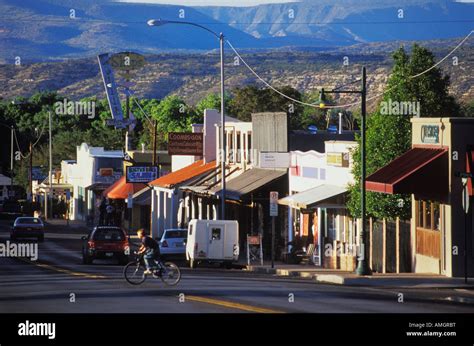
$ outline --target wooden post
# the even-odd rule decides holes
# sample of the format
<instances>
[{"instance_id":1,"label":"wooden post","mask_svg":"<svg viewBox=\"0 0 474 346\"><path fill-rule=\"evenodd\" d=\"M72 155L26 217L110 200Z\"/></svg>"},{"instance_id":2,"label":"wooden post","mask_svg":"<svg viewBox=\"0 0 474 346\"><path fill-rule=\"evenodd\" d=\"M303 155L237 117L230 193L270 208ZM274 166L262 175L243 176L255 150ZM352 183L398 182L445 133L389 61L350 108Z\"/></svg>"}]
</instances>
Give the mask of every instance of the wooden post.
<instances>
[{"instance_id":1,"label":"wooden post","mask_svg":"<svg viewBox=\"0 0 474 346\"><path fill-rule=\"evenodd\" d=\"M396 245L395 243L396 249L395 248L396 255L396 273L400 273L400 220L398 216L396 219Z\"/></svg>"},{"instance_id":2,"label":"wooden post","mask_svg":"<svg viewBox=\"0 0 474 346\"><path fill-rule=\"evenodd\" d=\"M386 258L387 252L386 245L387 241L386 232L386 220L384 217L383 222L383 226L382 245L382 273L386 273Z\"/></svg>"},{"instance_id":3,"label":"wooden post","mask_svg":"<svg viewBox=\"0 0 474 346\"><path fill-rule=\"evenodd\" d=\"M371 216L369 219L369 263L371 268L375 267L373 265L373 220Z\"/></svg>"}]
</instances>

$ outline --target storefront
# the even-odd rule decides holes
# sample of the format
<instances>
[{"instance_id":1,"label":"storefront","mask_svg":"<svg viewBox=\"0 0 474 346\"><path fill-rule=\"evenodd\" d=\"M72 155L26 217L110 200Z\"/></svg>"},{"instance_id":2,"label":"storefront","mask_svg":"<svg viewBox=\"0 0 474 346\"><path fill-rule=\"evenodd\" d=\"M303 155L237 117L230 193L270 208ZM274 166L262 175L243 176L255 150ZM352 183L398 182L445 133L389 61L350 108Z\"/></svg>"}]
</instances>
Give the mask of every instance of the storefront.
<instances>
[{"instance_id":1,"label":"storefront","mask_svg":"<svg viewBox=\"0 0 474 346\"><path fill-rule=\"evenodd\" d=\"M464 276L467 262L467 271L470 277L474 275L474 267L472 227L473 222L472 207L466 214L463 208L463 181L460 175L473 171L474 127L474 118L412 118L412 149L405 153L371 175L367 177L366 187L370 191L392 194L412 194L411 245L412 272L421 273L432 273L455 277ZM467 200L472 201L472 178L467 180Z\"/></svg>"}]
</instances>

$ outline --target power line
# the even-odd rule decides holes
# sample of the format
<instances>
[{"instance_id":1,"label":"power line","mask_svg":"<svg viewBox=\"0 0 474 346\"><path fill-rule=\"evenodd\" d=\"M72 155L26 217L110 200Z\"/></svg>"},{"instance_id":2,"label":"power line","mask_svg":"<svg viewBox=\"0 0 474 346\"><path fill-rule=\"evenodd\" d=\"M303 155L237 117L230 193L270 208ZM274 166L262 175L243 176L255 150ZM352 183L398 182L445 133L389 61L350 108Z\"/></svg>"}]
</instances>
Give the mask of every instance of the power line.
<instances>
[{"instance_id":1,"label":"power line","mask_svg":"<svg viewBox=\"0 0 474 346\"><path fill-rule=\"evenodd\" d=\"M265 80L256 73L254 69L251 68L234 47L229 40L225 40L237 56L244 64L249 70L253 74L262 82L269 88L285 98L290 100L296 103L316 108L321 108L315 104L307 103L293 98L281 92L275 88L271 85ZM465 43L474 32L472 29L467 36L453 49L444 57L439 61L435 64L427 69L415 75L406 78L412 79L417 78L433 69L443 62ZM323 108L329 109L344 108L348 108L352 107L361 103L361 101L356 101L356 102L340 105L326 106ZM375 99L386 93L387 91L391 90L400 84L400 82L381 93L375 95L366 99L368 101Z\"/></svg>"},{"instance_id":2,"label":"power line","mask_svg":"<svg viewBox=\"0 0 474 346\"><path fill-rule=\"evenodd\" d=\"M385 21L359 21L319 22L289 21L261 22L255 21L257 22L234 22L230 23L222 22L196 22L196 24L203 25L228 25L232 26L245 25L273 25L277 24L286 25L321 25L325 26L338 25L375 25L398 24L427 24L450 23L473 23L474 20L464 19L440 20L401 20ZM87 23L110 24L136 24L143 25L143 21L119 21L99 19L74 17L76 18L35 18L0 18L1 22L39 22L62 23L72 23L76 22Z\"/></svg>"}]
</instances>

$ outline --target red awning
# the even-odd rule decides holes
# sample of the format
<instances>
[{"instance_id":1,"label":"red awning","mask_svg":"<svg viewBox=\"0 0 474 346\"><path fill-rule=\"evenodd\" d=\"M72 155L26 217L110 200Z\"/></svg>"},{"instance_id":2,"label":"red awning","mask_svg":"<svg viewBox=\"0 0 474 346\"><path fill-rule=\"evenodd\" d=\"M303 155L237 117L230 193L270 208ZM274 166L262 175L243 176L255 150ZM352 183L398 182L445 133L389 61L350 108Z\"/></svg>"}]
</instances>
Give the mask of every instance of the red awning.
<instances>
[{"instance_id":1,"label":"red awning","mask_svg":"<svg viewBox=\"0 0 474 346\"><path fill-rule=\"evenodd\" d=\"M411 194L420 195L436 199L445 197L448 191L449 186L448 171L448 152L446 148L427 148L415 147L392 161L388 164L366 178L366 188L370 191L392 194Z\"/></svg>"},{"instance_id":2,"label":"red awning","mask_svg":"<svg viewBox=\"0 0 474 346\"><path fill-rule=\"evenodd\" d=\"M106 197L113 199L127 199L129 194L133 194L147 187L145 184L137 183L126 183L125 176L123 176L113 184L110 188L106 190L107 192L105 193Z\"/></svg>"},{"instance_id":3,"label":"red awning","mask_svg":"<svg viewBox=\"0 0 474 346\"><path fill-rule=\"evenodd\" d=\"M469 173L474 173L474 151L468 151L466 157L466 171ZM468 181L468 188L469 194L470 196L474 196L473 182L473 178L469 178Z\"/></svg>"}]
</instances>

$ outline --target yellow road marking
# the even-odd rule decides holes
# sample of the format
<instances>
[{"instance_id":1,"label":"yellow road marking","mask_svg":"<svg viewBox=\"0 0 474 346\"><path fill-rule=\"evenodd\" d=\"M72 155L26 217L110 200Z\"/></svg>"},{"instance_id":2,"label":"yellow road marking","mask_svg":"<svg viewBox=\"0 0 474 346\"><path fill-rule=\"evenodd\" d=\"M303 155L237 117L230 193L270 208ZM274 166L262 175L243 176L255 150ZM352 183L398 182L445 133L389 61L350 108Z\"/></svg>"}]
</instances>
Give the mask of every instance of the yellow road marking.
<instances>
[{"instance_id":1,"label":"yellow road marking","mask_svg":"<svg viewBox=\"0 0 474 346\"><path fill-rule=\"evenodd\" d=\"M204 297L196 296L186 296L187 301L188 300L205 303L222 306L229 308L239 309L240 310L258 313L283 313L285 312L277 310L271 309L258 307L245 304L237 303L223 300Z\"/></svg>"},{"instance_id":2,"label":"yellow road marking","mask_svg":"<svg viewBox=\"0 0 474 346\"><path fill-rule=\"evenodd\" d=\"M28 260L21 258L17 258L19 259L26 263L32 264L39 267L70 275L75 276L94 279L104 279L108 278L106 276L91 274L81 272L77 272L61 268L46 264L38 263Z\"/></svg>"}]
</instances>

